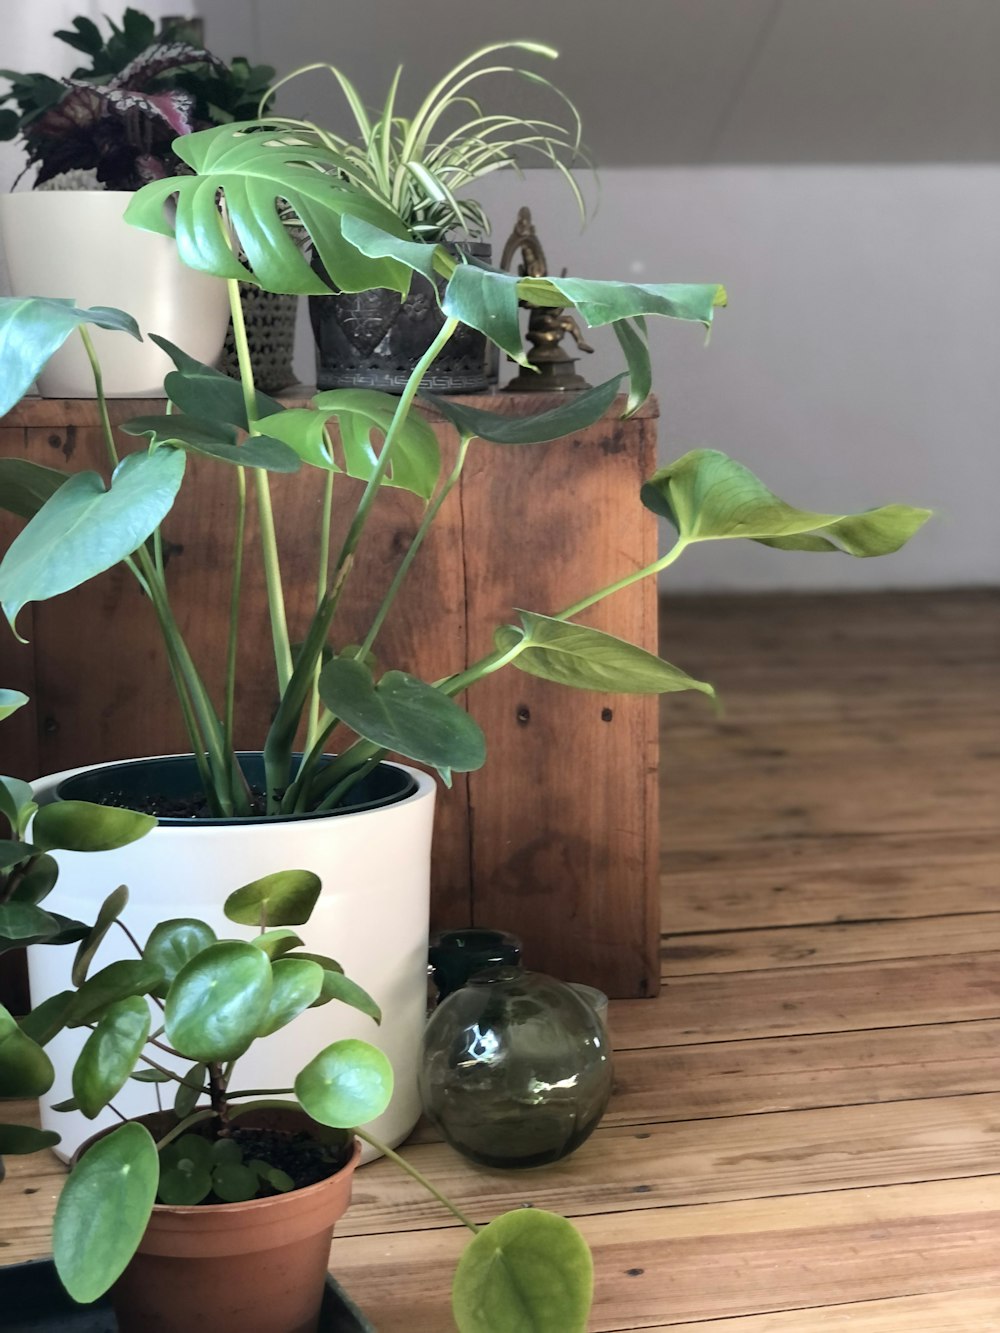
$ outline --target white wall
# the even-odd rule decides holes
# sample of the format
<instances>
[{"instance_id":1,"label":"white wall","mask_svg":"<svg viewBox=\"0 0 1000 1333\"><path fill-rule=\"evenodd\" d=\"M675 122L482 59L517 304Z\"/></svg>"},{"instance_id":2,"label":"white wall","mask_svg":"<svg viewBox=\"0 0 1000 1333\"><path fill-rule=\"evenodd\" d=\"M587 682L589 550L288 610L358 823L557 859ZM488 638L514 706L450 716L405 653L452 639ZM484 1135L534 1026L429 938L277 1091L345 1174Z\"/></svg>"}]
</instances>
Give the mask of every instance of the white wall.
<instances>
[{"instance_id":1,"label":"white wall","mask_svg":"<svg viewBox=\"0 0 1000 1333\"><path fill-rule=\"evenodd\" d=\"M711 167L605 171L601 209L583 234L562 183L545 172L493 180L480 192L494 219L494 240L500 248L520 204L529 203L550 262L579 276L636 278L645 281L725 281L730 307L719 312L708 348L697 327L651 320L663 450L673 455L700 444L721 448L752 467L779 495L805 507L840 512L897 500L933 507L938 516L905 551L877 561L779 552L745 543L715 543L688 552L669 575L673 587L722 589L896 587L996 582L1000 566L996 497L1000 487L1000 329L994 305L1000 286L1000 165L889 167ZM621 366L615 336L599 329L593 337L599 351L579 366L594 384ZM299 374L313 379L308 328L300 337Z\"/></svg>"}]
</instances>

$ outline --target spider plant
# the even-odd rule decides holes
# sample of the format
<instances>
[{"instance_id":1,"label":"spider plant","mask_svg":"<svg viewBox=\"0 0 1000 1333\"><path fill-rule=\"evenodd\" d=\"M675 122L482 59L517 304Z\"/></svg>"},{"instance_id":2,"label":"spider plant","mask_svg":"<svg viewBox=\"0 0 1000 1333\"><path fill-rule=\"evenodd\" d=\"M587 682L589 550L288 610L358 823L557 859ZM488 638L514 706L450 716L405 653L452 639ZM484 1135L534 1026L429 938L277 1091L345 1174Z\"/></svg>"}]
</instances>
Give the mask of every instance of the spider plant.
<instances>
[{"instance_id":1,"label":"spider plant","mask_svg":"<svg viewBox=\"0 0 1000 1333\"><path fill-rule=\"evenodd\" d=\"M581 122L573 102L542 74L510 63L485 63L498 52L517 51L552 60L559 55L553 48L536 42L514 41L485 46L456 65L434 86L411 118L397 113L397 98L403 66L397 68L379 114L370 116L354 84L334 65L319 62L299 68L271 87L261 100L259 114L289 129L300 127L316 134L337 159L342 177L392 210L418 239L435 243L456 231L474 240L490 232L489 220L478 201L458 197L460 190L498 170L521 171L521 158L534 155L562 174L584 219L587 209L571 168L578 162L590 164L581 142ZM277 118L266 112L271 99L282 87L312 71L329 72L341 90L356 126L357 135L351 138L303 120ZM561 103L562 122L486 111L470 89L487 76L512 75L546 91Z\"/></svg>"}]
</instances>

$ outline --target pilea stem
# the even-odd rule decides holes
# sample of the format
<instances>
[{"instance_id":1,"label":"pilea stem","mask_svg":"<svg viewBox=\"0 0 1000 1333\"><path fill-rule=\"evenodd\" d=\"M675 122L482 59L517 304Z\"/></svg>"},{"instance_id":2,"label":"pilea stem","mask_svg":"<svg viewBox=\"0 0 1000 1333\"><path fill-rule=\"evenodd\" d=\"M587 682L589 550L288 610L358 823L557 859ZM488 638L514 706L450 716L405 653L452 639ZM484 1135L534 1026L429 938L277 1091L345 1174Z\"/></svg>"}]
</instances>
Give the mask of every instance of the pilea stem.
<instances>
[{"instance_id":1,"label":"pilea stem","mask_svg":"<svg viewBox=\"0 0 1000 1333\"><path fill-rule=\"evenodd\" d=\"M475 1234L481 1229L441 1192L414 1166L388 1146L363 1129L355 1128L354 1133L364 1141L391 1160L432 1195L465 1226Z\"/></svg>"}]
</instances>

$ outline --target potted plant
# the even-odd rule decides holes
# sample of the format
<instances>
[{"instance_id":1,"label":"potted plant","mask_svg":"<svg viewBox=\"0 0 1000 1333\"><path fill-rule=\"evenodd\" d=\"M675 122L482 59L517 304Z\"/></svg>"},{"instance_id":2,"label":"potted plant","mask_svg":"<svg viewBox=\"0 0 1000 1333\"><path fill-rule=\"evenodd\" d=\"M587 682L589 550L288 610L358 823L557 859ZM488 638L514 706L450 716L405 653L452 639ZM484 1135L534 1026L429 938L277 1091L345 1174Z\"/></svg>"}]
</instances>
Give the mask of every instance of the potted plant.
<instances>
[{"instance_id":1,"label":"potted plant","mask_svg":"<svg viewBox=\"0 0 1000 1333\"><path fill-rule=\"evenodd\" d=\"M411 117L401 114L396 103L403 67L397 68L379 114L370 115L346 73L328 63L306 66L281 79L261 101L261 115L266 113L271 96L306 74L321 70L333 77L354 122L353 134L338 134L303 120L281 119L286 129L302 128L336 153L342 179L393 213L409 234L427 243L454 245L475 262L489 262L489 221L481 204L462 193L472 184L498 171L520 171L524 162L537 159L560 172L585 218L584 202L571 168L589 160L581 145L580 119L572 102L548 80L532 70L492 60L531 56L555 60L557 51L534 41L494 43L468 56L437 81ZM399 393L445 320L431 283L440 287L443 279L416 272L406 295L393 288L342 289L334 295L310 295L309 308L317 349L317 384L322 389L365 386ZM425 373L424 388L443 394L484 392L489 386L488 341L481 331L462 323ZM547 91L558 107L556 120L499 112L484 113L478 101L478 84L498 74ZM317 273L326 276L320 256L316 256Z\"/></svg>"},{"instance_id":2,"label":"potted plant","mask_svg":"<svg viewBox=\"0 0 1000 1333\"><path fill-rule=\"evenodd\" d=\"M251 116L274 71L237 58L228 64L169 29L157 36L152 18L129 7L118 25L109 19L107 36L87 17L76 18L71 29L54 34L87 58L66 80L39 73L0 72L11 84L0 97L0 138L20 140L26 152L26 171L37 169L33 189L0 198L0 226L13 293L61 296L67 290L88 304L123 305L133 312L142 326L184 342L203 360L217 359L228 320L228 305L220 288L178 262L172 247L120 223L129 196L145 182L184 170L171 145L178 135ZM108 364L106 392L117 395L159 394L169 363L154 343L134 344ZM93 396L92 371L81 349L65 349L41 375L41 390L48 397ZM286 297L278 311L252 311L253 326L274 325L284 330L285 347L258 361L272 368L271 388L289 384L294 301ZM98 350L104 350L103 333L96 334Z\"/></svg>"},{"instance_id":3,"label":"potted plant","mask_svg":"<svg viewBox=\"0 0 1000 1333\"><path fill-rule=\"evenodd\" d=\"M386 998L385 1046L398 1074L397 1118L380 1136L399 1141L417 1118L415 1055L424 1018L428 863L433 785L426 772L402 770L382 762L393 752L442 776L479 767L486 757L482 732L457 699L477 681L506 666L582 689L651 693L713 688L648 652L591 628L579 618L590 606L639 579L656 575L701 541L743 537L782 549L870 556L897 550L926 519L927 511L891 504L853 516L801 510L780 500L743 466L715 450L695 450L650 477L640 498L675 527L677 538L666 554L561 608L521 609L495 631L492 651L435 681L424 681L376 660L378 635L422 543L478 440L511 450L578 432L611 410L625 373L532 418L515 418L435 399L461 441L454 464L442 471L436 438L415 404L426 373L462 320L521 362L518 303L575 308L588 324L613 326L627 363L630 387L624 411L635 410L650 390L645 318L652 314L708 325L724 295L717 285L636 284L560 278L521 278L475 263L409 233L394 212L344 177L341 153L317 130L262 121L201 131L174 144L190 173L144 186L132 199L127 220L175 240L185 263L227 281L243 377L239 385L160 339L176 366L165 382L173 413L132 420L125 429L140 444L122 460L106 418L107 473L63 474L14 459L0 465L0 504L29 520L0 563L0 603L13 628L23 605L64 592L122 562L137 581L160 625L192 748L186 760L100 767L65 784L45 784L40 799L73 797L130 805L167 817L147 840L110 854L120 881L147 886L137 933L150 931L169 896L181 912L223 928L220 884L304 863L328 885L314 921L323 952L339 949L362 986ZM312 293L325 286L286 233L279 208L286 203L302 221L331 281L342 290L389 288L405 294L413 272L438 281L444 323L398 398L360 389L320 393L311 407L286 409L255 389L236 291L241 278L278 291ZM233 588L228 607L228 667L220 696L213 698L173 617L160 528L181 486L191 454L234 469ZM260 566L268 594L278 706L257 755L235 755L232 742L239 659L239 613L249 488L258 502ZM67 302L38 300L0 303L0 412L15 404L47 357L75 331L87 345L92 323L135 337L136 327L122 312L78 309ZM424 514L361 643L337 641L337 611L346 583L363 578L357 548L384 487L407 491ZM270 478L302 466L315 470L317 486L317 554L314 613L293 639L285 609L283 571L271 517ZM65 878L92 907L98 896L74 854L64 852ZM64 980L33 952L32 970L41 993L59 992ZM296 1053L285 1043L263 1084L294 1074ZM344 539L330 544L336 502L349 505ZM335 757L326 753L336 727L345 739ZM359 489L334 488L345 474Z\"/></svg>"},{"instance_id":4,"label":"potted plant","mask_svg":"<svg viewBox=\"0 0 1000 1333\"><path fill-rule=\"evenodd\" d=\"M69 987L43 1000L18 1022L0 1005L0 1097L36 1097L50 1087L55 1073L45 1049L63 1028L86 1036L72 1069L72 1102L91 1122L133 1080L155 1088L170 1108L135 1120L123 1118L83 1145L60 1197L53 1229L54 1264L71 1298L90 1303L111 1290L120 1327L183 1333L201 1323L221 1333L252 1327L263 1333L306 1332L317 1327L335 1223L349 1204L352 1175L368 1132L355 1126L379 1116L390 1098L394 1073L383 1052L361 1039L324 1041L296 1073L291 1086L259 1089L242 1079L242 1058L255 1042L286 1031L307 1009L336 1001L380 1022L378 1004L331 958L306 951L299 929L307 923L320 893L315 874L292 870L267 876L230 893L225 903L229 939L197 919L164 917L141 944L121 917L130 896L123 885L106 897L92 926L77 922L63 929L61 942L77 941ZM515 1210L481 1229L386 1145L375 1143L475 1233L456 1270L453 1293L455 1319L462 1333L491 1333L516 1316L523 1331L584 1330L591 1299L592 1267L586 1244L567 1220L538 1210ZM154 821L131 812L53 805L38 810L20 861L0 874L0 946L22 937L29 916L43 933L46 864L52 845L88 847L142 837ZM53 1146L59 1134L18 1124L0 1124L0 1153L27 1153ZM12 779L0 779L0 804L18 842L32 813L32 802ZM110 931L119 931L133 950L131 959L97 964Z\"/></svg>"}]
</instances>

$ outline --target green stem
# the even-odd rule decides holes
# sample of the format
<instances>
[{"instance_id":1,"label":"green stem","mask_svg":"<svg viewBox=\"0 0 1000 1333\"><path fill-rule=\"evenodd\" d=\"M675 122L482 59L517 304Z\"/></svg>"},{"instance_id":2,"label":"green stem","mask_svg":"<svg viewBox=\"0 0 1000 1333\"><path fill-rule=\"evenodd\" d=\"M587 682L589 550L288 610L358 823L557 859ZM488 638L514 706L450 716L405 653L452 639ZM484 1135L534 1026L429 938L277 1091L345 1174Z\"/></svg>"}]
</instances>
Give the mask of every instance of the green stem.
<instances>
[{"instance_id":1,"label":"green stem","mask_svg":"<svg viewBox=\"0 0 1000 1333\"><path fill-rule=\"evenodd\" d=\"M280 1088L276 1089L251 1089L232 1091L227 1091L226 1095L228 1099L248 1097L275 1097L287 1095L294 1095L296 1089L292 1088Z\"/></svg>"},{"instance_id":2,"label":"green stem","mask_svg":"<svg viewBox=\"0 0 1000 1333\"><path fill-rule=\"evenodd\" d=\"M334 475L330 470L325 480L320 530L320 550L317 574L317 587L316 608L318 613L326 594L329 576L329 555ZM305 748L310 753L315 745L320 728L319 676L323 665L321 652L315 665L309 707L308 723ZM327 439L328 450L332 457L332 450Z\"/></svg>"},{"instance_id":3,"label":"green stem","mask_svg":"<svg viewBox=\"0 0 1000 1333\"><path fill-rule=\"evenodd\" d=\"M387 1145L381 1142L367 1131L356 1127L354 1133L360 1138L396 1164L407 1174L424 1188L464 1225L476 1235L481 1229L440 1191L416 1168Z\"/></svg>"},{"instance_id":4,"label":"green stem","mask_svg":"<svg viewBox=\"0 0 1000 1333\"><path fill-rule=\"evenodd\" d=\"M170 1143L185 1133L191 1126L213 1117L215 1113L211 1108L204 1108L193 1112L182 1120L156 1142L156 1147L159 1152Z\"/></svg>"},{"instance_id":5,"label":"green stem","mask_svg":"<svg viewBox=\"0 0 1000 1333\"><path fill-rule=\"evenodd\" d=\"M202 1091L204 1090L204 1084L196 1084L164 1066L145 1054L140 1054L139 1059L154 1069L166 1075L172 1080L186 1087Z\"/></svg>"},{"instance_id":6,"label":"green stem","mask_svg":"<svg viewBox=\"0 0 1000 1333\"><path fill-rule=\"evenodd\" d=\"M427 508L423 519L413 539L396 572L357 656L362 657L371 649L400 588L422 544L443 503L460 478L472 436L462 436L456 462L449 476L439 490L433 501Z\"/></svg>"},{"instance_id":7,"label":"green stem","mask_svg":"<svg viewBox=\"0 0 1000 1333\"><path fill-rule=\"evenodd\" d=\"M245 469L240 466L237 470L237 510L229 616L224 699L224 743L227 751L231 753L234 749L234 719L239 627L239 616L245 536L247 498Z\"/></svg>"},{"instance_id":8,"label":"green stem","mask_svg":"<svg viewBox=\"0 0 1000 1333\"><path fill-rule=\"evenodd\" d=\"M673 564L685 550L688 542L679 538L666 554L651 564L629 574L600 590L584 598L557 614L554 618L560 620L568 620L597 602L651 575L655 575Z\"/></svg>"},{"instance_id":9,"label":"green stem","mask_svg":"<svg viewBox=\"0 0 1000 1333\"><path fill-rule=\"evenodd\" d=\"M79 331L90 364L95 385L96 395L104 440L112 470L118 466L119 460L103 388L103 373L90 336L86 328L80 324Z\"/></svg>"}]
</instances>

